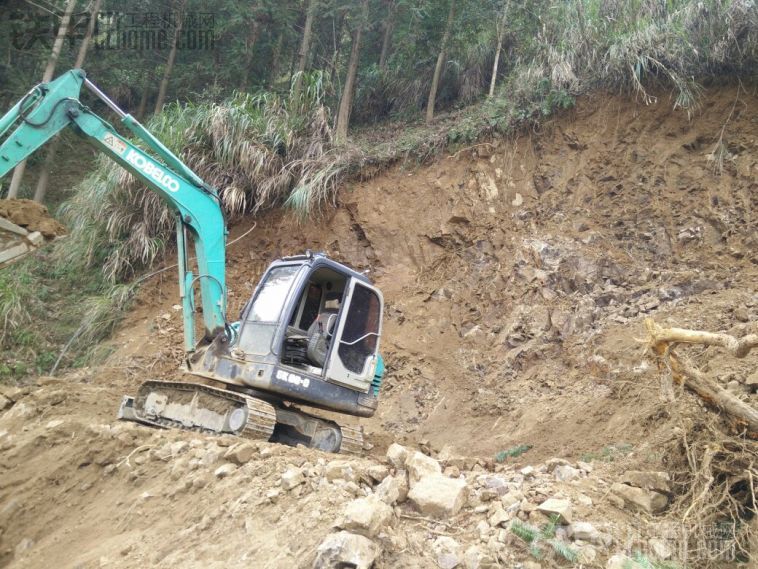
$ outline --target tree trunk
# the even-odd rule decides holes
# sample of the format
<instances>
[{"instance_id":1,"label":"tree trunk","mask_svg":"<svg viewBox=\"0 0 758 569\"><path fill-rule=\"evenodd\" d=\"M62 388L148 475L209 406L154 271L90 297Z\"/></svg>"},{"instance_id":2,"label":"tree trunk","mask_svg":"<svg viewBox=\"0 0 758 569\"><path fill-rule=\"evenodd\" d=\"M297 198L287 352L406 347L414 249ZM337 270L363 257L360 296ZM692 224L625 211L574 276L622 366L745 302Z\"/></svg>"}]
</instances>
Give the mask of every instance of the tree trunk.
<instances>
[{"instance_id":1,"label":"tree trunk","mask_svg":"<svg viewBox=\"0 0 758 569\"><path fill-rule=\"evenodd\" d=\"M497 35L497 44L495 57L490 85L488 95L491 99L494 95L496 85L499 61L502 49L502 45L505 33L507 14L508 14L509 2L506 2L503 11L502 18L498 21L496 33Z\"/></svg>"},{"instance_id":2,"label":"tree trunk","mask_svg":"<svg viewBox=\"0 0 758 569\"><path fill-rule=\"evenodd\" d=\"M451 33L455 10L455 0L450 0L448 16L443 36L439 54L436 63L427 105L426 114L426 122L429 123L434 119L434 110L437 92L440 78L445 59L447 46Z\"/></svg>"},{"instance_id":3,"label":"tree trunk","mask_svg":"<svg viewBox=\"0 0 758 569\"><path fill-rule=\"evenodd\" d=\"M68 0L54 44L43 75L42 82L48 82L52 79L62 48L64 40L68 32L71 16L76 4L76 0ZM14 199L18 196L18 192L22 181L26 165L26 159L18 164L14 170L10 184L7 199Z\"/></svg>"},{"instance_id":4,"label":"tree trunk","mask_svg":"<svg viewBox=\"0 0 758 569\"><path fill-rule=\"evenodd\" d=\"M81 44L74 67L77 68L81 68L84 64L88 50L96 25L97 18L99 13L102 2L102 0L95 0L91 10L90 17L87 30Z\"/></svg>"},{"instance_id":5,"label":"tree trunk","mask_svg":"<svg viewBox=\"0 0 758 569\"><path fill-rule=\"evenodd\" d=\"M361 7L361 14L354 33L353 42L348 67L347 75L338 111L335 139L337 143L343 143L347 138L349 119L351 110L360 52L360 44L363 30L368 14L368 0L362 0Z\"/></svg>"},{"instance_id":6,"label":"tree trunk","mask_svg":"<svg viewBox=\"0 0 758 569\"><path fill-rule=\"evenodd\" d=\"M50 146L35 190L34 199L35 202L42 203L46 194L51 169L54 161L59 139L56 137L52 142ZM74 66L76 68L81 68L84 64L91 39L93 35L102 0L95 0L91 12L87 30L80 46Z\"/></svg>"},{"instance_id":7,"label":"tree trunk","mask_svg":"<svg viewBox=\"0 0 758 569\"><path fill-rule=\"evenodd\" d=\"M387 61L388 56L395 24L395 22L397 7L394 0L389 0L388 5L388 12L387 19L385 23L382 45L380 55L379 66L382 70L386 69Z\"/></svg>"},{"instance_id":8,"label":"tree trunk","mask_svg":"<svg viewBox=\"0 0 758 569\"><path fill-rule=\"evenodd\" d=\"M329 76L331 85L335 85L335 77L337 70L342 44L342 30L345 18L344 13L340 15L336 24L333 23L333 54L329 66Z\"/></svg>"},{"instance_id":9,"label":"tree trunk","mask_svg":"<svg viewBox=\"0 0 758 569\"><path fill-rule=\"evenodd\" d=\"M178 12L178 20L165 70L160 86L154 111L154 115L160 112L164 104L167 92L169 82L173 69L176 58L178 47L178 43L182 29L183 9L186 0L184 0L180 5Z\"/></svg>"},{"instance_id":10,"label":"tree trunk","mask_svg":"<svg viewBox=\"0 0 758 569\"><path fill-rule=\"evenodd\" d=\"M272 84L277 80L281 60L281 56L284 45L285 34L280 31L272 54L271 64L270 79L269 83Z\"/></svg>"},{"instance_id":11,"label":"tree trunk","mask_svg":"<svg viewBox=\"0 0 758 569\"><path fill-rule=\"evenodd\" d=\"M147 72L143 73L142 86L142 91L140 100L136 115L139 121L144 120L147 110L147 105L150 91L149 87L152 82L150 74Z\"/></svg>"},{"instance_id":12,"label":"tree trunk","mask_svg":"<svg viewBox=\"0 0 758 569\"><path fill-rule=\"evenodd\" d=\"M241 90L247 90L250 85L250 77L255 45L256 45L260 34L260 22L256 19L253 23L248 37L246 43L246 54L244 70L244 74L242 78L241 85Z\"/></svg>"},{"instance_id":13,"label":"tree trunk","mask_svg":"<svg viewBox=\"0 0 758 569\"><path fill-rule=\"evenodd\" d=\"M296 99L299 94L302 86L303 74L305 70L309 54L312 32L312 28L315 12L316 0L308 0L306 7L306 17L302 39L298 56L298 62L295 74L293 88L293 93Z\"/></svg>"},{"instance_id":14,"label":"tree trunk","mask_svg":"<svg viewBox=\"0 0 758 569\"><path fill-rule=\"evenodd\" d=\"M498 37L498 43L496 51L491 80L488 95L490 98L494 96L495 89L499 62L501 51L501 41Z\"/></svg>"}]
</instances>

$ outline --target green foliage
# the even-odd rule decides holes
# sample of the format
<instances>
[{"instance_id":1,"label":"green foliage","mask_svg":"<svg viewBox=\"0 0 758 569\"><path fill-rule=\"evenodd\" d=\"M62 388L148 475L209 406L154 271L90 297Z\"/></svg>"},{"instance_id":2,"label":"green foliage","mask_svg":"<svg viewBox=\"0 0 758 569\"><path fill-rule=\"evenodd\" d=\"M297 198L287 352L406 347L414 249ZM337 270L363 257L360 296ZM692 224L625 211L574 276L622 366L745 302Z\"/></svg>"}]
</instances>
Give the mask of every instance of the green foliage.
<instances>
[{"instance_id":1,"label":"green foliage","mask_svg":"<svg viewBox=\"0 0 758 569\"><path fill-rule=\"evenodd\" d=\"M612 462L632 452L633 446L627 443L617 443L617 444L605 446L598 452L593 452L587 453L582 456L582 460L586 462L598 461L601 462Z\"/></svg>"},{"instance_id":2,"label":"green foliage","mask_svg":"<svg viewBox=\"0 0 758 569\"><path fill-rule=\"evenodd\" d=\"M21 327L30 323L33 315L38 310L46 295L45 288L36 286L34 276L27 261L23 261L13 266L13 271L9 268L0 272L0 347L6 346L9 341L17 340L23 343L27 340Z\"/></svg>"},{"instance_id":3,"label":"green foliage","mask_svg":"<svg viewBox=\"0 0 758 569\"><path fill-rule=\"evenodd\" d=\"M282 205L293 208L304 216L314 213L332 200L339 184L351 167L351 154L333 145L328 109L322 104L327 80L323 73L316 72L305 75L301 92L284 97L271 93L250 94L237 93L223 102L185 105L172 104L146 124L148 129L192 167L206 182L217 187L226 213L230 217ZM56 258L70 266L87 268L100 265L110 283L129 278L143 267L150 266L173 238L175 217L157 194L144 188L134 177L103 159L94 172L77 187L72 198L61 207L62 219L71 230L66 245L57 249Z\"/></svg>"},{"instance_id":4,"label":"green foliage","mask_svg":"<svg viewBox=\"0 0 758 569\"><path fill-rule=\"evenodd\" d=\"M549 522L541 528L536 527L516 519L512 521L509 527L510 531L524 542L527 546L529 553L537 559L543 559L545 556L545 544L547 544L554 553L565 560L571 563L576 563L578 556L576 550L564 542L555 537L558 520L558 516L552 516Z\"/></svg>"},{"instance_id":5,"label":"green foliage","mask_svg":"<svg viewBox=\"0 0 758 569\"><path fill-rule=\"evenodd\" d=\"M3 356L0 366L0 379L18 379L30 374L48 374L61 357L61 365L86 364L93 352L92 345L108 337L123 315L136 289L134 285L112 284L105 281L99 268L77 269L52 260L59 254L42 251L36 256L29 257L0 271L0 316L3 326L0 340ZM58 247L66 245L64 239Z\"/></svg>"},{"instance_id":6,"label":"green foliage","mask_svg":"<svg viewBox=\"0 0 758 569\"><path fill-rule=\"evenodd\" d=\"M522 444L515 447L498 452L495 457L495 461L499 463L503 462L508 458L514 458L519 456L523 454L532 448L532 445Z\"/></svg>"},{"instance_id":7,"label":"green foliage","mask_svg":"<svg viewBox=\"0 0 758 569\"><path fill-rule=\"evenodd\" d=\"M643 569L681 569L678 563L663 561L656 561L652 560L647 556L638 551L635 551L632 556L632 561L627 561L625 564L625 569L635 569L635 567L640 567Z\"/></svg>"}]
</instances>

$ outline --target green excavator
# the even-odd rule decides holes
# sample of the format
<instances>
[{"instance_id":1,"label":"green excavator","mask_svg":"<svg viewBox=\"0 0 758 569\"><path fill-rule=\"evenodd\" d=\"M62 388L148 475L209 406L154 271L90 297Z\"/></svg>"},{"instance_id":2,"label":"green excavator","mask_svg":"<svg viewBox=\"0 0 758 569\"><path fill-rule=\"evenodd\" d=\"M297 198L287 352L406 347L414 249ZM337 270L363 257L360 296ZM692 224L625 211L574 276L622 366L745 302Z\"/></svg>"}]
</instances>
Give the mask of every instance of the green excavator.
<instances>
[{"instance_id":1,"label":"green excavator","mask_svg":"<svg viewBox=\"0 0 758 569\"><path fill-rule=\"evenodd\" d=\"M69 127L159 195L176 214L176 231L186 370L194 381L145 381L133 396L124 396L117 417L163 428L177 428L303 445L328 451L360 453L364 446L362 430L301 410L302 406L365 418L375 414L384 367L379 348L382 329L383 295L364 275L321 254L310 253L282 258L270 264L236 323L227 321L225 258L227 230L217 190L209 186L133 117L125 113L87 78L84 71L76 68L47 83L37 85L0 119L0 179L64 128ZM121 125L133 136L134 143L79 100L84 86L120 118ZM202 332L196 341L195 293L201 300ZM188 251L189 240L193 243L198 273L192 272Z\"/></svg>"}]
</instances>

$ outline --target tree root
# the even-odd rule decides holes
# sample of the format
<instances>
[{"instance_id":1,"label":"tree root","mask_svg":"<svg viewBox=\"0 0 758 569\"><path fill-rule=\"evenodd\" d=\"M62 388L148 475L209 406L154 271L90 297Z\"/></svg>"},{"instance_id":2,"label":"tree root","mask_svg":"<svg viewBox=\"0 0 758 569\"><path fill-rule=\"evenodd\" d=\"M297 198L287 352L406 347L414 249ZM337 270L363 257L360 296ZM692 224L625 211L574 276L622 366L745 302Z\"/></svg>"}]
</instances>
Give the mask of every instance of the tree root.
<instances>
[{"instance_id":1,"label":"tree root","mask_svg":"<svg viewBox=\"0 0 758 569\"><path fill-rule=\"evenodd\" d=\"M725 334L675 328L662 328L651 319L646 319L649 349L655 354L664 389L673 382L683 386L697 395L709 406L720 411L736 431L736 436L727 436L717 424L717 415L705 414L683 431L678 449L687 468L678 476L677 485L682 491L669 513L671 517L682 524L687 536L689 556L704 567L719 566L720 562L737 559L755 559L751 544L756 538L758 507L756 500L756 484L758 480L758 455L755 442L748 439L758 439L758 411L726 390L674 351L679 343L721 347L734 357L743 358L758 346L758 333L738 338Z\"/></svg>"},{"instance_id":2,"label":"tree root","mask_svg":"<svg viewBox=\"0 0 758 569\"><path fill-rule=\"evenodd\" d=\"M686 387L698 395L708 404L725 413L737 430L746 431L750 438L758 439L758 411L721 387L696 368L678 356L673 350L678 343L698 344L721 347L737 358L744 358L753 348L758 347L758 334L751 334L739 339L729 335L676 328L661 328L652 319L648 318L645 322L649 337L648 341L651 349L657 357L659 370L663 373L671 373L675 382Z\"/></svg>"}]
</instances>

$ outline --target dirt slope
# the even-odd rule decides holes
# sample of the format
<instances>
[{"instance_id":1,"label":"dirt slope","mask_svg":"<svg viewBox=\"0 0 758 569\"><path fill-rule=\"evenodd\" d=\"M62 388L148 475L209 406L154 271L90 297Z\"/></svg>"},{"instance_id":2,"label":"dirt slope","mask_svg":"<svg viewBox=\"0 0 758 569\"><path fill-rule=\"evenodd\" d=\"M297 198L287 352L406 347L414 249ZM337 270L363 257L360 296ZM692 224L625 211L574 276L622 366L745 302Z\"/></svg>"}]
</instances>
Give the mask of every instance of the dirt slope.
<instances>
[{"instance_id":1,"label":"dirt slope","mask_svg":"<svg viewBox=\"0 0 758 569\"><path fill-rule=\"evenodd\" d=\"M642 320L647 314L683 325L724 330L756 318L756 147L756 97L727 88L705 95L701 110L690 119L663 97L658 105L642 106L620 97L586 99L570 114L546 125L543 132L478 146L419 170L401 168L342 192L339 207L321 223L300 224L285 214L271 214L229 252L232 313L245 302L270 259L308 249L321 250L370 274L383 290L387 308L383 344L389 372L379 413L364 424L377 442L429 440L437 448L447 444L484 457L519 443L533 444L538 459L556 455L577 457L613 442L643 442L653 433L644 424L663 410L636 338L644 337ZM171 331L148 339L164 354L180 324L172 273L147 293L140 323L122 333L141 354L149 326ZM729 116L723 139L726 152L720 175L709 157ZM240 235L250 227L243 224L232 235Z\"/></svg>"},{"instance_id":2,"label":"dirt slope","mask_svg":"<svg viewBox=\"0 0 758 569\"><path fill-rule=\"evenodd\" d=\"M644 338L643 317L652 315L658 322L743 334L754 328L758 314L758 279L756 95L724 88L705 93L702 107L691 119L663 96L657 105L643 106L622 97L589 98L539 132L477 146L420 169L400 168L341 192L338 207L319 222L300 223L283 213L270 214L229 251L230 301L235 312L244 304L269 260L306 249L321 250L370 274L384 292L387 309L382 347L389 370L378 415L362 423L375 447L370 464L394 441L456 456L491 459L465 464L473 488L476 472L491 471L494 453L519 444L533 445L515 464L539 464L553 456L571 459L616 458L609 464L599 463L589 490L597 506L578 512L641 528L645 516L632 520L607 501L607 486L627 468L678 469L665 452L681 424L705 412L690 395L679 391L676 405L661 403L657 376L635 338ZM148 377L179 377L181 324L173 271L147 285L135 310L113 341L115 353L102 368L81 371L60 382L31 390L1 417L0 566L39 567L64 558L64 567L202 566L307 567L353 489L340 493L320 482L324 469L313 475L313 502L295 496L267 497L290 465L318 470L329 457L275 447L225 480L212 476L221 459L207 438L114 425L113 417L121 395ZM405 520L383 542L378 567L436 567L429 540L451 528ZM709 368L734 393L755 404L744 382L756 365L755 355L740 361L716 358ZM454 521L461 531L451 533L464 544L476 542L476 500ZM201 466L175 466L181 453L166 460L154 455L168 443L185 441ZM570 486L555 488L540 481L532 499L558 492L576 498ZM502 555L506 567L526 555L511 543ZM231 234L240 236L252 226L242 222ZM696 363L713 354L699 352Z\"/></svg>"}]
</instances>

